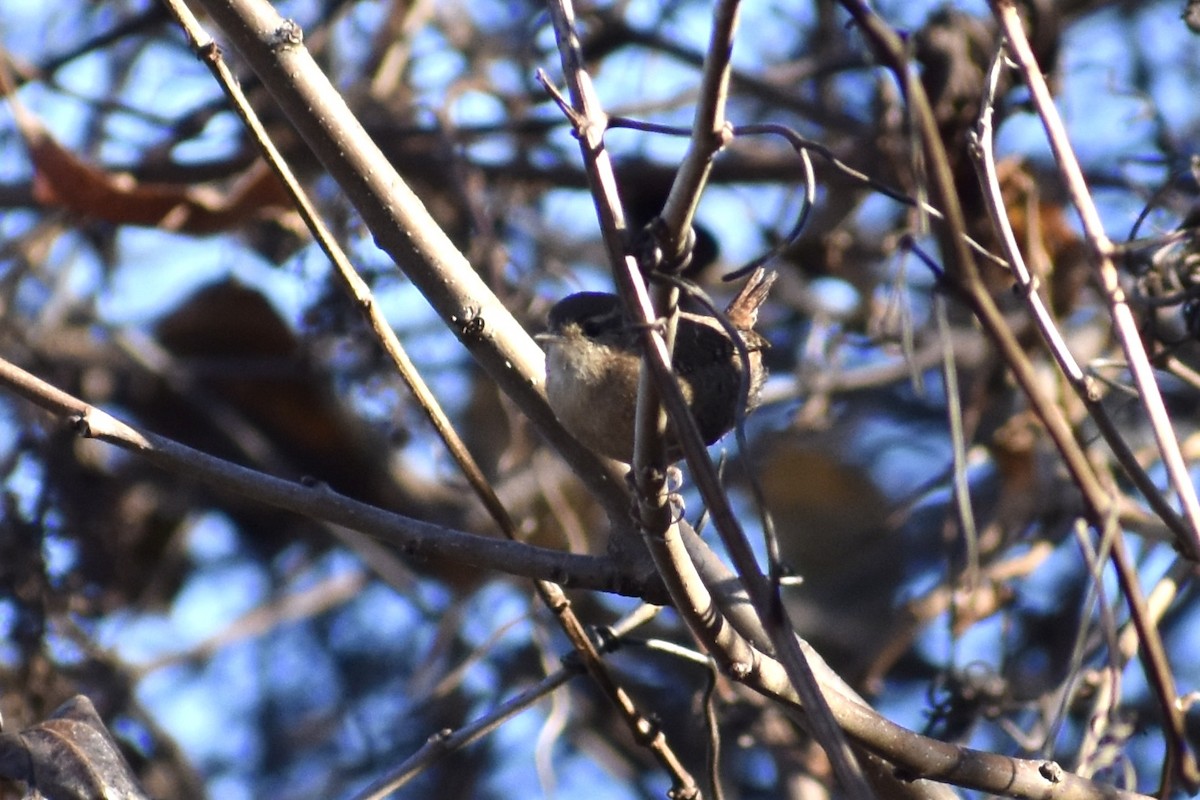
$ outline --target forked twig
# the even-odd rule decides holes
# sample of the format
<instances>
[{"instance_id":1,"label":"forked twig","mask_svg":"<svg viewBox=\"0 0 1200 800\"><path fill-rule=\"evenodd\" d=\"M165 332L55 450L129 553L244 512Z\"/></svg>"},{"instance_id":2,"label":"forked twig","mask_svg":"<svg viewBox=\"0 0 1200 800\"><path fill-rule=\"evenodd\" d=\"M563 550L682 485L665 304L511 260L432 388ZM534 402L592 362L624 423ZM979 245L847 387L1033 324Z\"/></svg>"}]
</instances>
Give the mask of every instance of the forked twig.
<instances>
[{"instance_id":1,"label":"forked twig","mask_svg":"<svg viewBox=\"0 0 1200 800\"><path fill-rule=\"evenodd\" d=\"M993 7L1007 42L1010 54L1023 76L1072 200L1079 214L1101 286L1108 301L1115 329L1156 439L1160 454L1189 525L1188 550L1193 559L1200 560L1200 500L1190 477L1131 310L1126 301L1112 256L1115 249L1104 230L1098 211L1088 191L1084 177L1046 83L1029 44L1015 4L1009 0L994 0Z\"/></svg>"},{"instance_id":2,"label":"forked twig","mask_svg":"<svg viewBox=\"0 0 1200 800\"><path fill-rule=\"evenodd\" d=\"M1084 372L1070 351L1040 293L1022 255L1006 213L994 154L992 117L994 109L994 95L1004 60L999 51L989 71L988 91L982 106L983 110L972 141L974 158L985 202L1017 286L1049 351L1078 398L1086 407L1118 461L1154 510L1175 534L1181 547L1188 547L1191 540L1189 529L1143 469L1104 405L1093 378Z\"/></svg>"},{"instance_id":3,"label":"forked twig","mask_svg":"<svg viewBox=\"0 0 1200 800\"><path fill-rule=\"evenodd\" d=\"M1112 257L1114 249L1106 235L1064 127L1025 34L1017 9L1010 0L994 0L993 8L1002 29L1009 52L1024 77L1073 202L1079 214L1102 287L1108 301L1114 326L1155 436L1159 451L1188 523L1181 545L1192 561L1200 557L1200 506L1134 319L1124 295ZM1159 794L1168 795L1173 778L1178 776L1190 792L1200 785L1200 769L1187 743L1183 714L1178 705L1174 679L1162 643L1148 612L1135 565L1128 554L1115 515L1106 515L1097 527L1112 544L1112 556L1132 618L1142 642L1143 663L1167 724L1164 761Z\"/></svg>"}]
</instances>

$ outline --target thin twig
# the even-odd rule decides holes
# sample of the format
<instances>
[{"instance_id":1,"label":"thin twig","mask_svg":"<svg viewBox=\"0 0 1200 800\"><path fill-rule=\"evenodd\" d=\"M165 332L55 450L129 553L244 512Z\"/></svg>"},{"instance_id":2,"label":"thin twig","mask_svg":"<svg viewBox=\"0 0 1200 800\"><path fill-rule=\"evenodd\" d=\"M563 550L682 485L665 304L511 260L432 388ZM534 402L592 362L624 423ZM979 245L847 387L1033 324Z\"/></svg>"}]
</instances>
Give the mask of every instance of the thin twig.
<instances>
[{"instance_id":1,"label":"thin twig","mask_svg":"<svg viewBox=\"0 0 1200 800\"><path fill-rule=\"evenodd\" d=\"M478 740L556 690L579 673L578 669L563 667L474 721L454 731L443 730L430 737L422 748L402 763L370 784L354 796L352 800L380 800L399 788L440 759Z\"/></svg>"},{"instance_id":2,"label":"thin twig","mask_svg":"<svg viewBox=\"0 0 1200 800\"><path fill-rule=\"evenodd\" d=\"M727 145L732 136L725 114L730 80L731 60L740 7L740 0L719 0L715 4L707 54L703 63L701 85L688 149L677 172L661 215L662 227L655 232L667 262L674 263L682 255L688 241L693 219L717 153Z\"/></svg>"},{"instance_id":3,"label":"thin twig","mask_svg":"<svg viewBox=\"0 0 1200 800\"><path fill-rule=\"evenodd\" d=\"M947 307L948 301L944 294L938 293L934 298L934 313L943 350L942 370L944 378L947 416L952 448L953 496L966 553L966 564L963 573L963 586L969 593L977 588L980 577L980 559L978 533L972 508L968 472L967 450L958 380L958 372L951 341L952 335Z\"/></svg>"},{"instance_id":4,"label":"thin twig","mask_svg":"<svg viewBox=\"0 0 1200 800\"><path fill-rule=\"evenodd\" d=\"M790 127L776 123L757 123L731 126L732 137L759 135L774 135L785 139L793 149L802 154L815 153L836 170L867 188L905 205L918 209L937 220L945 220L941 210L921 199L912 196L851 166L836 155L830 147L803 136ZM680 137L690 137L691 129L616 116L612 116L608 118L608 128L624 128ZM980 257L1002 267L1007 266L1005 262L969 236L965 235L966 244ZM724 280L734 280L748 273L758 266L765 264L775 252L774 247L771 252L756 259L725 276ZM806 200L810 185L815 193L816 182L811 173L811 165L801 162L806 182ZM795 227L800 228L804 220L802 216ZM794 231L788 238L796 236Z\"/></svg>"}]
</instances>

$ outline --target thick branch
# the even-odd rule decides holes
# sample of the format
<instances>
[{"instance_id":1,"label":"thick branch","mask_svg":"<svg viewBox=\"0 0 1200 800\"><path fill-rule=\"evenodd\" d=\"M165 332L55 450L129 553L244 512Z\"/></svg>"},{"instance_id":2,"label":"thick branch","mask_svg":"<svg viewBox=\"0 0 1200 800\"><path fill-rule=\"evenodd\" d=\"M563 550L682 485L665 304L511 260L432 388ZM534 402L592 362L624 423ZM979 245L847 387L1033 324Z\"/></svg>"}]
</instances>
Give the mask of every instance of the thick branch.
<instances>
[{"instance_id":1,"label":"thick branch","mask_svg":"<svg viewBox=\"0 0 1200 800\"><path fill-rule=\"evenodd\" d=\"M538 429L574 467L615 520L626 516L629 500L617 471L569 436L558 423L544 399L544 354L483 282L359 124L343 100L302 45L302 32L294 22L281 18L268 3L258 0L201 0L205 8L256 73L370 228L377 244L395 260L492 379L519 405Z\"/></svg>"}]
</instances>

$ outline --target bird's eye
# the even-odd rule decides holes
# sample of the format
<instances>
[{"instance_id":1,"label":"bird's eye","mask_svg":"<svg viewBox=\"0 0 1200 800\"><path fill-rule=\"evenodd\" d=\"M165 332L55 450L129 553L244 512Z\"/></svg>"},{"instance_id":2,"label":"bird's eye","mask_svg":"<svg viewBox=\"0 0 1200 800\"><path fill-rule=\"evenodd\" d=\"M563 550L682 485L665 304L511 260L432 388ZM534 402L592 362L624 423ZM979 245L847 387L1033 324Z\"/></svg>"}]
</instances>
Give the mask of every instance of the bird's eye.
<instances>
[{"instance_id":1,"label":"bird's eye","mask_svg":"<svg viewBox=\"0 0 1200 800\"><path fill-rule=\"evenodd\" d=\"M606 318L591 318L583 321L581 326L588 337L597 337L604 333L608 327Z\"/></svg>"}]
</instances>

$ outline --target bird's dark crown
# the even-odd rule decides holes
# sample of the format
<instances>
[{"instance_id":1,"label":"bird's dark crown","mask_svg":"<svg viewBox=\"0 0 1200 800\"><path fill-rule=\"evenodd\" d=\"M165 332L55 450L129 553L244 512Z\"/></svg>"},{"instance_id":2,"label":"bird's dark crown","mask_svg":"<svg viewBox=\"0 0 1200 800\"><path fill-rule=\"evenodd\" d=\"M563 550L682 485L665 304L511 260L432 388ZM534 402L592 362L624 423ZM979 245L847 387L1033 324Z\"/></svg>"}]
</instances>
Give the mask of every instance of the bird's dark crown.
<instances>
[{"instance_id":1,"label":"bird's dark crown","mask_svg":"<svg viewBox=\"0 0 1200 800\"><path fill-rule=\"evenodd\" d=\"M586 336L595 337L608 333L618 332L627 326L618 296L601 292L581 292L567 296L552 307L548 316L549 330L554 333L561 333L566 326L572 323L578 324Z\"/></svg>"}]
</instances>

